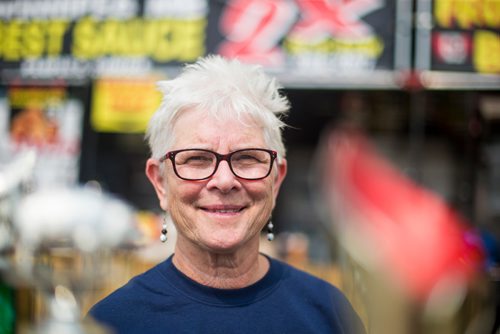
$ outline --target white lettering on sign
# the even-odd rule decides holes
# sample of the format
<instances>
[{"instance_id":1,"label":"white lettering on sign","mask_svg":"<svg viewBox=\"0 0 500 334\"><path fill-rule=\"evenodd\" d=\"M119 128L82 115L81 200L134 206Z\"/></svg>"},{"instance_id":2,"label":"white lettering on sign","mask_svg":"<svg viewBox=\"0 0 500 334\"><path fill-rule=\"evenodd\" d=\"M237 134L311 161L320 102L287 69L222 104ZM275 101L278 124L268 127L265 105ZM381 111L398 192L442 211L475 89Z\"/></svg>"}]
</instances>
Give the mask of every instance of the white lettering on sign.
<instances>
[{"instance_id":1,"label":"white lettering on sign","mask_svg":"<svg viewBox=\"0 0 500 334\"><path fill-rule=\"evenodd\" d=\"M111 18L124 19L137 16L139 11L138 1L132 0L116 0L110 1L94 0L11 0L9 1L0 1L0 19L11 19L15 18L22 19L44 19L63 18L73 20L83 16L89 15L100 18Z\"/></svg>"}]
</instances>

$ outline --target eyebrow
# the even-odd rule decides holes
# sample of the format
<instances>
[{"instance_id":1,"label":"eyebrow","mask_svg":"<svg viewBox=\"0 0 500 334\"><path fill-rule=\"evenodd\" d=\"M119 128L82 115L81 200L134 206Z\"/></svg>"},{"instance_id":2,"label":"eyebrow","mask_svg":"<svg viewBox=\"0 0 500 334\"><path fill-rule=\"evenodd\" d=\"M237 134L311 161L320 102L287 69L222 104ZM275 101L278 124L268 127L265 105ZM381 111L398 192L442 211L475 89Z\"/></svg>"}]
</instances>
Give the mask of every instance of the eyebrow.
<instances>
[{"instance_id":1,"label":"eyebrow","mask_svg":"<svg viewBox=\"0 0 500 334\"><path fill-rule=\"evenodd\" d=\"M169 151L179 150L190 149L198 149L207 150L222 154L225 154L241 150L249 149L253 149L257 148L262 149L270 149L267 147L263 147L259 145L249 146L235 147L231 148L228 152L224 153L221 153L216 150L210 147L204 147L200 145L201 146L191 146L185 147L173 148Z\"/></svg>"}]
</instances>

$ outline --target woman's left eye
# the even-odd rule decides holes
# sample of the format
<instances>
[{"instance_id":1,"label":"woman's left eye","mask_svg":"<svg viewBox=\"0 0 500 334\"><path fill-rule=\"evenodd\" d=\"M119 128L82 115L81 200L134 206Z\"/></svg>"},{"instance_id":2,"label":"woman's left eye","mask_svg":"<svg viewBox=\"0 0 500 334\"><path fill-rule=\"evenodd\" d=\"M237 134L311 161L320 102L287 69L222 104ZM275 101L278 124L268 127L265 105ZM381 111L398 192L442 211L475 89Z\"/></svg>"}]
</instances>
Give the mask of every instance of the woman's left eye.
<instances>
[{"instance_id":1,"label":"woman's left eye","mask_svg":"<svg viewBox=\"0 0 500 334\"><path fill-rule=\"evenodd\" d=\"M240 155L242 156L237 156L234 160L238 161L239 162L260 162L260 159L258 157L251 155Z\"/></svg>"}]
</instances>

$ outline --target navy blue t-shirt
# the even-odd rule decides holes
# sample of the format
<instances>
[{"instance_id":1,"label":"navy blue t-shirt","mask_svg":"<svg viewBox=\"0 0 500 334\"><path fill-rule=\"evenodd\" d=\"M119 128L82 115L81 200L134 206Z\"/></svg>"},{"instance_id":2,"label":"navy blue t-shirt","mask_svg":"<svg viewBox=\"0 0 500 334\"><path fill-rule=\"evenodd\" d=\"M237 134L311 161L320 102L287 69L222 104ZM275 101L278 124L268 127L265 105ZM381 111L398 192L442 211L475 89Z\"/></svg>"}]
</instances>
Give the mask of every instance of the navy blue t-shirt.
<instances>
[{"instance_id":1,"label":"navy blue t-shirt","mask_svg":"<svg viewBox=\"0 0 500 334\"><path fill-rule=\"evenodd\" d=\"M331 333L335 334L348 333L364 333L362 322L340 290L327 282L292 267L275 259L269 258L270 268L267 274L253 285L239 289L219 289L207 287L192 280L175 268L170 258L144 273L132 279L125 285L95 305L89 312L94 319L114 329L116 333L201 333L205 334L216 333Z\"/></svg>"}]
</instances>

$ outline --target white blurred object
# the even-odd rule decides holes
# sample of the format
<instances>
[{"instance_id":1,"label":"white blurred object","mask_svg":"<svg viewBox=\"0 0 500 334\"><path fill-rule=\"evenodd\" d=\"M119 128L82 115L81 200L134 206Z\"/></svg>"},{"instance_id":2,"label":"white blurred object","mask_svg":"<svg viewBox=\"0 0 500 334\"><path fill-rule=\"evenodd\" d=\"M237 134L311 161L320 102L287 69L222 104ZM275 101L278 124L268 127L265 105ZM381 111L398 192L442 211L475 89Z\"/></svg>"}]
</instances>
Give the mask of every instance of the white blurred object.
<instances>
[{"instance_id":1,"label":"white blurred object","mask_svg":"<svg viewBox=\"0 0 500 334\"><path fill-rule=\"evenodd\" d=\"M27 150L20 152L15 155L9 153L2 149L2 154L0 154L0 197L6 196L12 192L24 182L28 181L31 176L32 175L36 160L36 154L34 150Z\"/></svg>"},{"instance_id":2,"label":"white blurred object","mask_svg":"<svg viewBox=\"0 0 500 334\"><path fill-rule=\"evenodd\" d=\"M13 252L16 236L12 225L12 221L15 209L18 203L26 192L31 180L36 160L36 153L32 150L28 150L15 153L8 149L5 143L0 143L0 272L4 274L10 271L9 257Z\"/></svg>"},{"instance_id":3,"label":"white blurred object","mask_svg":"<svg viewBox=\"0 0 500 334\"><path fill-rule=\"evenodd\" d=\"M27 247L36 247L42 243L53 242L64 242L84 252L90 252L102 249L119 247L131 242L136 236L135 222L132 208L122 201L91 188L57 188L55 189L43 189L27 196L21 201L16 211L14 222L19 232L21 244Z\"/></svg>"},{"instance_id":4,"label":"white blurred object","mask_svg":"<svg viewBox=\"0 0 500 334\"><path fill-rule=\"evenodd\" d=\"M56 187L51 189L47 188L40 189L23 197L16 208L13 219L13 224L17 234L15 269L18 276L40 291L50 315L33 330L38 333L73 333L104 332L98 325L80 319L82 301L86 294L105 284L115 252L135 248L142 237L137 227L135 211L125 202L96 188L86 187L74 187L70 188Z\"/></svg>"}]
</instances>

